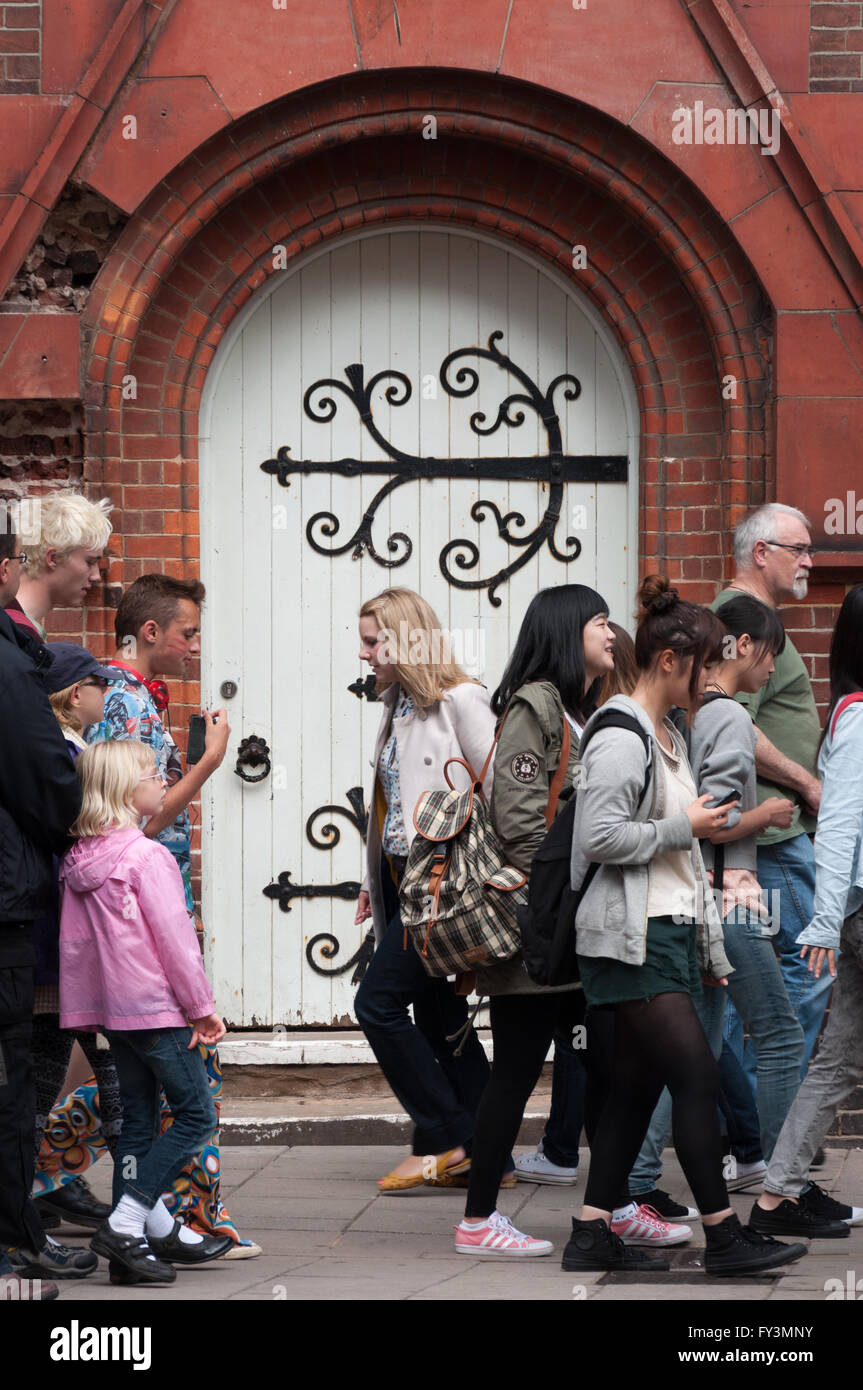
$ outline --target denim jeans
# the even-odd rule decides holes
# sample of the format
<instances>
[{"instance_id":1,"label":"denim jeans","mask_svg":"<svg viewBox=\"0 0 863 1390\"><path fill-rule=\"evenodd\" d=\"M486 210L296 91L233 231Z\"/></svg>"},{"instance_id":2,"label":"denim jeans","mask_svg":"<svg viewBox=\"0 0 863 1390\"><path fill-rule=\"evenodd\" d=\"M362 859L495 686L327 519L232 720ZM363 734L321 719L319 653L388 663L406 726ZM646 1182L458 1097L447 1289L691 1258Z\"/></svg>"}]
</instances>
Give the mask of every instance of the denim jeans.
<instances>
[{"instance_id":1,"label":"denim jeans","mask_svg":"<svg viewBox=\"0 0 863 1390\"><path fill-rule=\"evenodd\" d=\"M665 1087L654 1110L648 1131L629 1178L629 1188L632 1198L637 1202L640 1197L656 1188L662 1169L662 1153L671 1135L672 1127L672 1096ZM726 1002L726 987L704 985L701 997L693 997L693 1004L702 1023L712 1054L718 1059L722 1045L722 1025Z\"/></svg>"},{"instance_id":2,"label":"denim jeans","mask_svg":"<svg viewBox=\"0 0 863 1390\"><path fill-rule=\"evenodd\" d=\"M579 1160L579 1142L584 1122L586 1071L578 1053L573 1048L570 1033L555 1033L550 1111L543 1139L543 1152L550 1162L562 1167L577 1168Z\"/></svg>"},{"instance_id":3,"label":"denim jeans","mask_svg":"<svg viewBox=\"0 0 863 1390\"><path fill-rule=\"evenodd\" d=\"M760 1119L750 1081L740 1059L743 1054L743 1024L730 998L727 1002L723 1030L723 1045L719 1061L720 1069L720 1105L725 1121L729 1151L740 1163L756 1162L762 1159Z\"/></svg>"},{"instance_id":4,"label":"denim jeans","mask_svg":"<svg viewBox=\"0 0 863 1390\"><path fill-rule=\"evenodd\" d=\"M807 835L803 834L758 850L757 871L759 882L767 894L772 916L779 912L779 930L773 937L788 998L803 1030L803 1050L800 1066L800 1078L804 1077L823 1019L832 983L829 973L825 971L817 982L808 970L808 957L801 960L797 937L811 921L814 914L815 868L813 845ZM750 1042L744 1053L744 1066L754 1088L756 1084L756 1046Z\"/></svg>"},{"instance_id":5,"label":"denim jeans","mask_svg":"<svg viewBox=\"0 0 863 1390\"><path fill-rule=\"evenodd\" d=\"M842 931L835 989L827 1024L818 1053L811 1065L789 1112L772 1155L764 1185L766 1190L778 1195L798 1197L807 1182L810 1163L832 1123L839 1105L863 1080L863 908L845 920Z\"/></svg>"},{"instance_id":6,"label":"denim jeans","mask_svg":"<svg viewBox=\"0 0 863 1390\"><path fill-rule=\"evenodd\" d=\"M128 1194L151 1209L185 1165L209 1140L218 1124L202 1057L197 1048L188 1050L193 1031L187 1026L160 1029L108 1032L120 1087L124 1118L114 1165L112 1205ZM165 1093L174 1121L163 1133L159 1133L160 1087Z\"/></svg>"},{"instance_id":7,"label":"denim jeans","mask_svg":"<svg viewBox=\"0 0 863 1390\"><path fill-rule=\"evenodd\" d=\"M355 1015L393 1092L414 1123L413 1154L420 1155L439 1153L460 1146L470 1146L476 1112L491 1071L477 1033L472 1027L460 1056L453 1055L459 1043L446 1041L465 1024L468 1014L467 999L456 995L452 983L428 975L417 952L410 942L404 950L402 922L395 910L378 945L355 997ZM413 1023L407 1009L412 1003L414 1012ZM386 893L388 874L383 875Z\"/></svg>"},{"instance_id":8,"label":"denim jeans","mask_svg":"<svg viewBox=\"0 0 863 1390\"><path fill-rule=\"evenodd\" d=\"M800 1083L800 1061L804 1045L803 1029L792 1008L773 947L772 927L754 914L739 910L724 921L723 928L725 952L735 972L729 976L728 993L752 1042L756 1065L756 1095L762 1156L768 1161Z\"/></svg>"}]
</instances>

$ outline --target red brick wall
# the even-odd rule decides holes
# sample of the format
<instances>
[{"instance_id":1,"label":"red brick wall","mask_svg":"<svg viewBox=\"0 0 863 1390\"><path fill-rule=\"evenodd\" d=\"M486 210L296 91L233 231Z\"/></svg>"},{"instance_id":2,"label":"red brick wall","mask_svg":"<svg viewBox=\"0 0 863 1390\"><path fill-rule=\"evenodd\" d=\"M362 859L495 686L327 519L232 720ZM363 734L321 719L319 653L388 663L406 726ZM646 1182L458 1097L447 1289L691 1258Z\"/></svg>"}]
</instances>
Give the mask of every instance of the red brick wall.
<instances>
[{"instance_id":1,"label":"red brick wall","mask_svg":"<svg viewBox=\"0 0 863 1390\"><path fill-rule=\"evenodd\" d=\"M858 0L833 0L830 4L814 0L810 7L810 91L815 92L863 92L863 4Z\"/></svg>"},{"instance_id":2,"label":"red brick wall","mask_svg":"<svg viewBox=\"0 0 863 1390\"><path fill-rule=\"evenodd\" d=\"M41 31L42 23L41 0L31 0L27 3L0 3L0 93L17 94L31 94L40 92L41 64Z\"/></svg>"}]
</instances>

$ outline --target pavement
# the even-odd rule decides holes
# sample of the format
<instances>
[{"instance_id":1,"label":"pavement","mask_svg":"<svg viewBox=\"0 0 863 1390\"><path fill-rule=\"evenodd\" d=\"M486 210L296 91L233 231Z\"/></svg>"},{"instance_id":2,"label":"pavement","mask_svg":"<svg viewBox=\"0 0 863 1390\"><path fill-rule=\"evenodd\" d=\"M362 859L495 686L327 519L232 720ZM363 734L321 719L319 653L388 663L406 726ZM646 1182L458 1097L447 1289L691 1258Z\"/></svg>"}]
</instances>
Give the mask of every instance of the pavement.
<instances>
[{"instance_id":1,"label":"pavement","mask_svg":"<svg viewBox=\"0 0 863 1390\"><path fill-rule=\"evenodd\" d=\"M551 1257L528 1259L481 1259L454 1253L452 1229L463 1213L464 1191L420 1188L401 1195L381 1196L374 1183L404 1156L405 1147L223 1145L223 1196L241 1233L262 1246L262 1256L244 1261L221 1260L198 1271L181 1269L174 1286L135 1291L109 1285L105 1261L94 1276L82 1281L62 1281L60 1299L50 1307L87 1302L159 1304L189 1300L246 1301L495 1301L524 1300L608 1302L826 1302L828 1296L854 1298L855 1293L837 1294L837 1279L843 1289L863 1289L863 1227L853 1229L848 1240L815 1240L804 1258L773 1276L709 1280L699 1266L704 1240L696 1220L690 1244L667 1250L673 1269L648 1280L642 1275L565 1274L559 1258L582 1199L589 1154L583 1149L578 1182L573 1188L519 1183L516 1189L501 1193L499 1207L520 1229L555 1242ZM819 1184L846 1201L863 1206L863 1149L827 1148L827 1164L815 1175ZM666 1151L662 1187L682 1201L689 1193L672 1149ZM94 1191L105 1201L110 1197L111 1164L105 1159L86 1174ZM746 1221L757 1190L731 1195L735 1212ZM86 1244L90 1234L65 1226L51 1233L68 1244Z\"/></svg>"}]
</instances>

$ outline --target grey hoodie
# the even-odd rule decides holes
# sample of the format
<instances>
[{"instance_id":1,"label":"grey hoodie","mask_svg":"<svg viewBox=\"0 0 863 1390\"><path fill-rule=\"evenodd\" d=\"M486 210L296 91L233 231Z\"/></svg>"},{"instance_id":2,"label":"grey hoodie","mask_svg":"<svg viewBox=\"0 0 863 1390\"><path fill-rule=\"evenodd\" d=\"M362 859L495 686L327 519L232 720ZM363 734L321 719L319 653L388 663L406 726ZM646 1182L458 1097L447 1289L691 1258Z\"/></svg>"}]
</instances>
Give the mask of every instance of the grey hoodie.
<instances>
[{"instance_id":1,"label":"grey hoodie","mask_svg":"<svg viewBox=\"0 0 863 1390\"><path fill-rule=\"evenodd\" d=\"M701 888L698 916L698 957L701 970L718 978L731 974L733 969L725 956L721 923L706 875L700 849L685 811L665 818L665 777L652 723L644 709L629 696L616 695L602 709L618 709L636 718L650 737L651 757L647 760L643 745L636 733L617 728L600 729L585 750L575 812L570 883L577 891L591 862L600 864L576 914L577 952L589 957L608 957L639 966L645 959L649 863L657 854L676 849L691 849L696 882ZM686 757L683 741L669 721L665 722L679 755ZM649 781L645 798L636 805L649 767ZM593 722L592 718L585 727L582 744Z\"/></svg>"}]
</instances>

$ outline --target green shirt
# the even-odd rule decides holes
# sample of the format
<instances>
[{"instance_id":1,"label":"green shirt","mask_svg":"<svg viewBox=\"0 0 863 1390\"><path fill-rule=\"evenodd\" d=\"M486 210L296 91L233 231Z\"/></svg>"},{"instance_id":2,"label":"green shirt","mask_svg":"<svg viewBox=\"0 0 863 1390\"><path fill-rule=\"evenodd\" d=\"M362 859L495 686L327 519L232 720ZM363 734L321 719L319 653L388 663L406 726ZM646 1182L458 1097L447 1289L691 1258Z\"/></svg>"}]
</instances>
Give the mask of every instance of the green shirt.
<instances>
[{"instance_id":1,"label":"green shirt","mask_svg":"<svg viewBox=\"0 0 863 1390\"><path fill-rule=\"evenodd\" d=\"M775 659L775 669L766 684L755 694L740 693L736 697L747 709L755 725L779 751L815 775L821 728L808 673L804 661L787 635L784 649ZM766 781L759 776L757 780L758 804L774 795L792 800L797 807L789 829L771 827L758 837L758 847L777 843L815 830L816 818L804 809L800 794L788 787ZM714 611L744 591L730 588L722 591L710 606Z\"/></svg>"}]
</instances>

